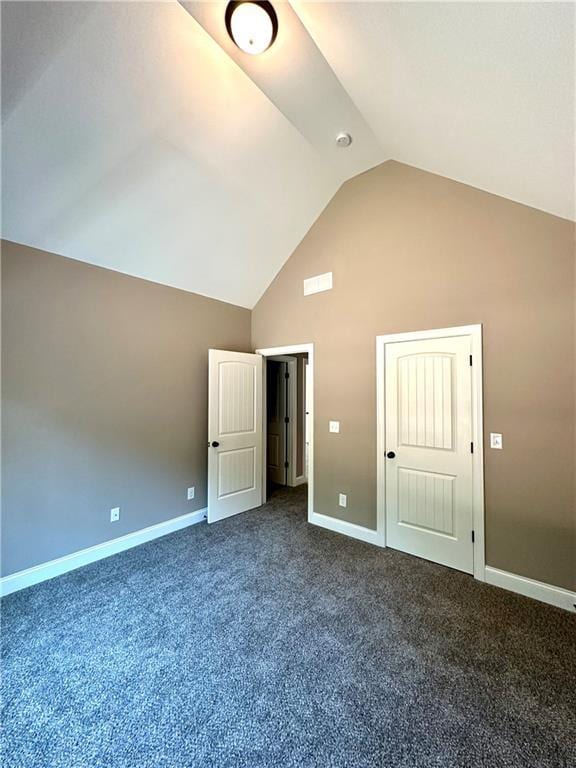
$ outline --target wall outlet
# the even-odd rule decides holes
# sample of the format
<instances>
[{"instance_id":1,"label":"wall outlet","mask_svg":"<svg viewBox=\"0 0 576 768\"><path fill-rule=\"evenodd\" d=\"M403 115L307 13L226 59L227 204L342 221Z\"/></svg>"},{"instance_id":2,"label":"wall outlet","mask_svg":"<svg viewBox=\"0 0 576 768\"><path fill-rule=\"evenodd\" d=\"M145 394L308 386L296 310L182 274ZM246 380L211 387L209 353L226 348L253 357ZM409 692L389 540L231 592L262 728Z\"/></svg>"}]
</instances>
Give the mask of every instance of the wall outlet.
<instances>
[{"instance_id":1,"label":"wall outlet","mask_svg":"<svg viewBox=\"0 0 576 768\"><path fill-rule=\"evenodd\" d=\"M503 439L502 434L498 433L490 433L490 447L493 449L503 449Z\"/></svg>"},{"instance_id":2,"label":"wall outlet","mask_svg":"<svg viewBox=\"0 0 576 768\"><path fill-rule=\"evenodd\" d=\"M112 522L119 521L120 517L120 507L110 508L110 522Z\"/></svg>"},{"instance_id":3,"label":"wall outlet","mask_svg":"<svg viewBox=\"0 0 576 768\"><path fill-rule=\"evenodd\" d=\"M195 495L195 487L189 487L187 490L187 499L190 500L194 499Z\"/></svg>"},{"instance_id":4,"label":"wall outlet","mask_svg":"<svg viewBox=\"0 0 576 768\"><path fill-rule=\"evenodd\" d=\"M329 432L332 433L339 433L340 431L340 422L338 421L329 421Z\"/></svg>"},{"instance_id":5,"label":"wall outlet","mask_svg":"<svg viewBox=\"0 0 576 768\"><path fill-rule=\"evenodd\" d=\"M347 495L340 492L339 497L339 506L342 507L347 507Z\"/></svg>"}]
</instances>

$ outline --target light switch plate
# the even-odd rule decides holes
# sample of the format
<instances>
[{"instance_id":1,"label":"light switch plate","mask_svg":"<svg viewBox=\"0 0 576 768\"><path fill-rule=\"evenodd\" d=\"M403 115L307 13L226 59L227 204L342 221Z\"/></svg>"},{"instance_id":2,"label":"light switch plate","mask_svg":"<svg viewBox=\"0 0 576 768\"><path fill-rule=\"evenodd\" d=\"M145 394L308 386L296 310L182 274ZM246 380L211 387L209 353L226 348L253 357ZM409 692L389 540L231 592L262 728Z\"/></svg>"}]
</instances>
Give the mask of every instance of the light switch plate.
<instances>
[{"instance_id":1,"label":"light switch plate","mask_svg":"<svg viewBox=\"0 0 576 768\"><path fill-rule=\"evenodd\" d=\"M329 432L332 433L339 433L340 431L340 422L338 421L329 421Z\"/></svg>"},{"instance_id":2,"label":"light switch plate","mask_svg":"<svg viewBox=\"0 0 576 768\"><path fill-rule=\"evenodd\" d=\"M490 433L490 447L493 449L503 449L503 439L502 434L498 433Z\"/></svg>"},{"instance_id":3,"label":"light switch plate","mask_svg":"<svg viewBox=\"0 0 576 768\"><path fill-rule=\"evenodd\" d=\"M342 507L347 507L347 495L340 492L339 497L339 506Z\"/></svg>"},{"instance_id":4,"label":"light switch plate","mask_svg":"<svg viewBox=\"0 0 576 768\"><path fill-rule=\"evenodd\" d=\"M187 499L190 500L194 499L195 495L195 487L189 487L187 490Z\"/></svg>"}]
</instances>

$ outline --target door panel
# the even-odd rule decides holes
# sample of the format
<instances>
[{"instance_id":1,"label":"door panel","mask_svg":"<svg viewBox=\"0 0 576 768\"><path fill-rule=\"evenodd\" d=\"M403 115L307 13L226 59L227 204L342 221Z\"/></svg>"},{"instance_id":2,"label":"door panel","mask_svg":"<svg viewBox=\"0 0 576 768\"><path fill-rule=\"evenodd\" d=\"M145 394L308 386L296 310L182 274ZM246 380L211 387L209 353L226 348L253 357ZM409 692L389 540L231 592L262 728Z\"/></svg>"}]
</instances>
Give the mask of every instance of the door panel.
<instances>
[{"instance_id":1,"label":"door panel","mask_svg":"<svg viewBox=\"0 0 576 768\"><path fill-rule=\"evenodd\" d=\"M452 424L453 414L452 391L454 355L432 355L404 355L398 359L398 367L399 445L418 447L453 449L453 433Z\"/></svg>"},{"instance_id":2,"label":"door panel","mask_svg":"<svg viewBox=\"0 0 576 768\"><path fill-rule=\"evenodd\" d=\"M434 532L453 537L454 533L454 485L455 477L435 473L418 471L400 467L398 471L398 520L400 524Z\"/></svg>"},{"instance_id":3,"label":"door panel","mask_svg":"<svg viewBox=\"0 0 576 768\"><path fill-rule=\"evenodd\" d=\"M387 539L389 546L471 573L473 569L472 523L473 517L472 454L472 405L471 372L469 360L471 340L467 335L439 339L390 343L386 344L386 451L395 453L394 457L386 458L386 517Z\"/></svg>"},{"instance_id":4,"label":"door panel","mask_svg":"<svg viewBox=\"0 0 576 768\"><path fill-rule=\"evenodd\" d=\"M235 494L254 489L256 476L255 449L251 447L232 451L222 451L218 453L218 499Z\"/></svg>"},{"instance_id":5,"label":"door panel","mask_svg":"<svg viewBox=\"0 0 576 768\"><path fill-rule=\"evenodd\" d=\"M285 465L287 458L287 426L285 422L287 399L287 382L285 376L287 369L287 363L269 359L266 366L267 372L267 477L269 481L281 485L285 485L287 472Z\"/></svg>"},{"instance_id":6,"label":"door panel","mask_svg":"<svg viewBox=\"0 0 576 768\"><path fill-rule=\"evenodd\" d=\"M255 366L250 363L226 361L218 364L219 390L219 432L220 436L250 432L254 432L255 426L255 391L257 386Z\"/></svg>"},{"instance_id":7,"label":"door panel","mask_svg":"<svg viewBox=\"0 0 576 768\"><path fill-rule=\"evenodd\" d=\"M267 452L268 470L271 471L276 470L280 468L282 463L281 456L281 448L282 442L280 436L275 434L268 434L268 454Z\"/></svg>"},{"instance_id":8,"label":"door panel","mask_svg":"<svg viewBox=\"0 0 576 768\"><path fill-rule=\"evenodd\" d=\"M262 503L261 474L262 430L262 359L260 355L213 350L209 350L209 429L208 490L208 522L213 522L258 506Z\"/></svg>"}]
</instances>

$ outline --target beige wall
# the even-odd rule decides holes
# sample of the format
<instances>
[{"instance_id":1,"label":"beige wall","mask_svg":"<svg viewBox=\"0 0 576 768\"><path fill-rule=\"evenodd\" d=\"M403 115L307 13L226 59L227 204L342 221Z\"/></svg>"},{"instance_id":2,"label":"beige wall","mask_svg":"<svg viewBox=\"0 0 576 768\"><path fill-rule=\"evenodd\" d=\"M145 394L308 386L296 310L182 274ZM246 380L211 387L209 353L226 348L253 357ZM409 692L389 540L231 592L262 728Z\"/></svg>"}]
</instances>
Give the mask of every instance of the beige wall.
<instances>
[{"instance_id":1,"label":"beige wall","mask_svg":"<svg viewBox=\"0 0 576 768\"><path fill-rule=\"evenodd\" d=\"M390 161L344 184L252 312L252 342L254 348L309 342L315 342L315 511L375 528L376 474L375 337L379 334L476 323L484 325L485 436L493 430L504 434L504 451L485 450L487 561L490 565L567 588L576 588L576 527L574 497L575 444L574 227L569 222L455 182ZM327 271L334 271L334 290L304 298L302 279ZM328 419L341 420L341 434L328 434ZM338 508L338 492L348 493L348 509Z\"/></svg>"},{"instance_id":2,"label":"beige wall","mask_svg":"<svg viewBox=\"0 0 576 768\"><path fill-rule=\"evenodd\" d=\"M376 493L375 338L377 334L480 322L484 324L485 433L503 431L504 451L486 450L487 562L494 566L568 588L576 588L576 516L574 503L576 467L575 307L574 227L566 221L392 161L345 184L255 308L252 320L253 348L315 341L315 427L316 511L374 527ZM237 307L14 244L3 243L2 325L3 575L205 506L207 365L207 348L249 349L250 312ZM336 286L331 292L303 298L302 279L332 269ZM110 506L122 507L121 522L111 525L108 520ZM341 434L328 434L328 419L341 420ZM348 493L348 509L337 507L338 492ZM186 502L187 486L196 485L196 501Z\"/></svg>"},{"instance_id":3,"label":"beige wall","mask_svg":"<svg viewBox=\"0 0 576 768\"><path fill-rule=\"evenodd\" d=\"M248 351L250 340L250 311L238 307L4 241L2 249L2 443L3 474L2 513L2 574L8 574L206 506L207 362L209 346ZM109 509L121 506L121 521L109 523ZM186 501L187 486L196 486L196 500Z\"/></svg>"}]
</instances>

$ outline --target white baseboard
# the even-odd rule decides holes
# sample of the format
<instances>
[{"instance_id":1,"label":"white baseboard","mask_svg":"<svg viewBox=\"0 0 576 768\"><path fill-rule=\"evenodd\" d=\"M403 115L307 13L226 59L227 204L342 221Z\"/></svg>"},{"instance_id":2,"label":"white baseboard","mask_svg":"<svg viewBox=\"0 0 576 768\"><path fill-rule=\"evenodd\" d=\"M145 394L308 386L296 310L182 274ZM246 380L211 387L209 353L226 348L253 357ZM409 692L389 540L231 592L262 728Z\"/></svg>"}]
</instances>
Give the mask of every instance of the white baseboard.
<instances>
[{"instance_id":1,"label":"white baseboard","mask_svg":"<svg viewBox=\"0 0 576 768\"><path fill-rule=\"evenodd\" d=\"M494 568L490 566L485 566L485 583L505 589L572 612L576 612L576 592L571 591ZM309 518L309 522L320 527L379 546L384 547L384 538L378 531L318 513L313 513Z\"/></svg>"},{"instance_id":2,"label":"white baseboard","mask_svg":"<svg viewBox=\"0 0 576 768\"><path fill-rule=\"evenodd\" d=\"M146 542L200 522L206 517L206 509L200 509L117 538L70 554L60 558L12 574L0 579L0 596L4 596L94 562L134 547Z\"/></svg>"},{"instance_id":3,"label":"white baseboard","mask_svg":"<svg viewBox=\"0 0 576 768\"><path fill-rule=\"evenodd\" d=\"M376 530L371 529L352 523L318 513L312 513L309 517L309 522L320 527L369 543L379 546L384 546L383 536Z\"/></svg>"},{"instance_id":4,"label":"white baseboard","mask_svg":"<svg viewBox=\"0 0 576 768\"><path fill-rule=\"evenodd\" d=\"M486 565L485 572L485 582L492 585L565 609L572 612L576 612L576 593L565 589L540 582L491 567Z\"/></svg>"}]
</instances>

